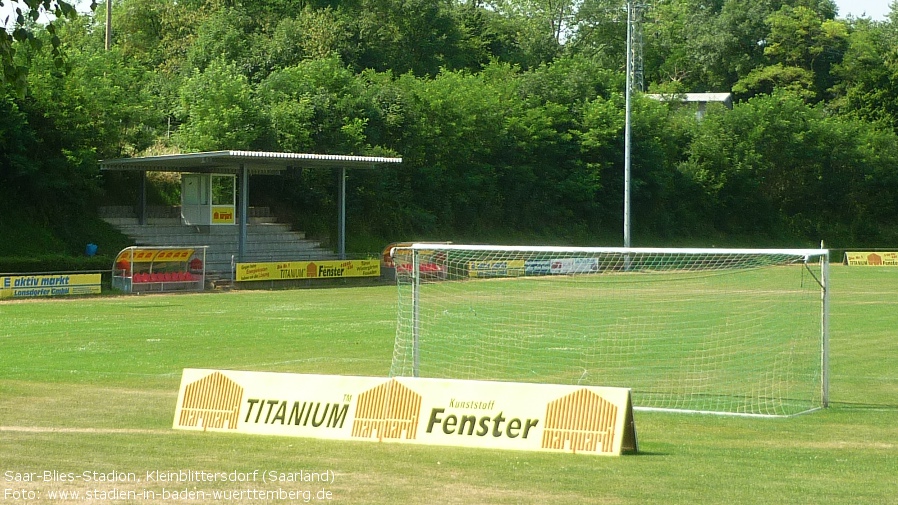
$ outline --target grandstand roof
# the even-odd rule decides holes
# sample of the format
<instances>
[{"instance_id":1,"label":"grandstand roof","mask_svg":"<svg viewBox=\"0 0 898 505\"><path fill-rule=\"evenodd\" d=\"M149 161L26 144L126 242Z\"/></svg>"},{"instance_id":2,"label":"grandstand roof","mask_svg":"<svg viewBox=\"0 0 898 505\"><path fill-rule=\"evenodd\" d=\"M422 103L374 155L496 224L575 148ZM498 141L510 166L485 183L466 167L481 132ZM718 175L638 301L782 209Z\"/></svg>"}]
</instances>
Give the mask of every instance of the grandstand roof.
<instances>
[{"instance_id":1,"label":"grandstand roof","mask_svg":"<svg viewBox=\"0 0 898 505\"><path fill-rule=\"evenodd\" d=\"M293 153L251 151L235 151L230 150L180 154L175 154L106 160L100 162L100 170L123 171L152 171L206 173L237 173L244 165L252 173L278 173L288 169L305 167L314 168L354 168L371 169L380 164L393 163L401 163L403 158Z\"/></svg>"}]
</instances>

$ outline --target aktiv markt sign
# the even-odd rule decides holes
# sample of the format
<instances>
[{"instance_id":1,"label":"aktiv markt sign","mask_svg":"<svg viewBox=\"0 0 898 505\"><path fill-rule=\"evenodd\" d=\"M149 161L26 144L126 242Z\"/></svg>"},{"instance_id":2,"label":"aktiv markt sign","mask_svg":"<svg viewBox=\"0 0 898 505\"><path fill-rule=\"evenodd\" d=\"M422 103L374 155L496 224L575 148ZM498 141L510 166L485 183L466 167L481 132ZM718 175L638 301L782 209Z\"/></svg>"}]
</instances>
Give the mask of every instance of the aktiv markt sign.
<instances>
[{"instance_id":1,"label":"aktiv markt sign","mask_svg":"<svg viewBox=\"0 0 898 505\"><path fill-rule=\"evenodd\" d=\"M386 378L184 369L174 420L175 429L234 432L256 434L507 449L566 452L602 455L616 455L637 450L630 389L539 384L414 378Z\"/></svg>"}]
</instances>

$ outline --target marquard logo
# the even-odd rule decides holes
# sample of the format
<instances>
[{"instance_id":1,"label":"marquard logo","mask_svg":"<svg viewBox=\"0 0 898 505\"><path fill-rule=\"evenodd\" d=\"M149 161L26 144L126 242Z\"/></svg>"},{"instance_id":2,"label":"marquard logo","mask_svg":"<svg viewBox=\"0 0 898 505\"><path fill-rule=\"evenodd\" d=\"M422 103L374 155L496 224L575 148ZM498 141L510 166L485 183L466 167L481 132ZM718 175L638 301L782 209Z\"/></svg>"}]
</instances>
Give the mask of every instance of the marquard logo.
<instances>
[{"instance_id":1,"label":"marquard logo","mask_svg":"<svg viewBox=\"0 0 898 505\"><path fill-rule=\"evenodd\" d=\"M181 413L177 426L186 427L219 428L236 429L239 417L239 412L244 392L242 387L219 372L215 372L186 386L181 407Z\"/></svg>"},{"instance_id":2,"label":"marquard logo","mask_svg":"<svg viewBox=\"0 0 898 505\"><path fill-rule=\"evenodd\" d=\"M581 389L548 404L541 448L552 449L564 449L569 445L568 449L574 452L585 451L608 453L613 452L614 434L618 412L618 407L595 393L586 389Z\"/></svg>"},{"instance_id":3,"label":"marquard logo","mask_svg":"<svg viewBox=\"0 0 898 505\"><path fill-rule=\"evenodd\" d=\"M369 390L359 395L356 414L352 430L352 437L371 438L376 435L377 439L416 439L418 422L420 415L422 396L394 380L393 380Z\"/></svg>"},{"instance_id":4,"label":"marquard logo","mask_svg":"<svg viewBox=\"0 0 898 505\"><path fill-rule=\"evenodd\" d=\"M317 272L318 266L313 262L311 262L307 265L306 270L306 276L310 278L318 277L317 276Z\"/></svg>"}]
</instances>

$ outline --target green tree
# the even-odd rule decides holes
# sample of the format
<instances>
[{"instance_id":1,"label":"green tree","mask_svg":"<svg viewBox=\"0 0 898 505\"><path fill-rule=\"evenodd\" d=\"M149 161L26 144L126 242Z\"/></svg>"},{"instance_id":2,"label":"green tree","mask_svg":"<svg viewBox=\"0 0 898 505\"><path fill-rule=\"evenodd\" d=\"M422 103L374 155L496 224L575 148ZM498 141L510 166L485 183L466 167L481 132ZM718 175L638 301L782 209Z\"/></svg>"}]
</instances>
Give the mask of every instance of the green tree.
<instances>
[{"instance_id":1,"label":"green tree","mask_svg":"<svg viewBox=\"0 0 898 505\"><path fill-rule=\"evenodd\" d=\"M426 210L421 216L429 216L430 222L419 222L419 227L430 233L440 230L456 230L460 233L470 233L474 230L492 229L491 224L499 222L501 216L495 167L492 163L495 145L503 138L503 122L509 109L515 105L513 96L508 94L510 82L495 83L484 74L473 75L465 72L444 71L432 79L415 79L410 75L403 75L399 83L408 90L415 104L413 130L416 135L403 144L403 156L410 155L418 168L415 180L411 181L413 194L418 195L414 206Z\"/></svg>"},{"instance_id":2,"label":"green tree","mask_svg":"<svg viewBox=\"0 0 898 505\"><path fill-rule=\"evenodd\" d=\"M871 126L854 120L828 116L821 106L808 106L800 96L780 91L773 94L755 97L725 113L708 115L696 128L695 138L690 147L690 157L680 167L703 186L713 201L716 228L731 234L755 234L763 236L792 235L813 243L823 239L831 243L844 242L872 238L868 223L874 217L893 223L893 217L885 217L881 210L892 208L891 204L878 208L867 208L872 187L878 189L886 199L896 196L894 165L888 165L895 154L893 134L880 131ZM884 149L876 156L876 149Z\"/></svg>"},{"instance_id":3,"label":"green tree","mask_svg":"<svg viewBox=\"0 0 898 505\"><path fill-rule=\"evenodd\" d=\"M793 7L786 5L766 19L771 30L765 42L764 52L769 64L754 69L740 81L734 89L741 94L750 96L760 92L770 93L772 87L783 87L801 92L806 98L815 101L824 98L834 83L830 67L839 62L847 44L848 31L846 23L826 18L834 14L827 1L819 11L803 5Z\"/></svg>"},{"instance_id":4,"label":"green tree","mask_svg":"<svg viewBox=\"0 0 898 505\"><path fill-rule=\"evenodd\" d=\"M898 73L898 24L895 20L885 23L874 23L866 19L853 21L848 40L848 46L841 62L834 66L833 74L838 80L832 88L836 96L830 105L833 109L871 121L890 125L894 129L898 129L898 90L893 84Z\"/></svg>"},{"instance_id":5,"label":"green tree","mask_svg":"<svg viewBox=\"0 0 898 505\"><path fill-rule=\"evenodd\" d=\"M359 58L356 64L359 68L372 68L380 71L391 70L398 74L410 71L419 76L436 75L442 67L459 68L459 53L463 36L453 15L453 2L449 0L361 0L357 10L352 11L355 16L360 49Z\"/></svg>"},{"instance_id":6,"label":"green tree","mask_svg":"<svg viewBox=\"0 0 898 505\"><path fill-rule=\"evenodd\" d=\"M569 38L573 31L578 9L578 3L571 0L493 0L490 4L499 11L511 16L522 16L532 20L538 32L552 39L560 46Z\"/></svg>"},{"instance_id":7,"label":"green tree","mask_svg":"<svg viewBox=\"0 0 898 505\"><path fill-rule=\"evenodd\" d=\"M352 32L354 27L343 11L338 11L329 7L322 9L313 9L308 6L292 17L285 17L279 22L267 42L267 59L270 70L282 69L299 64L302 60L326 58L337 54L346 62L354 62L357 58L358 49L354 46Z\"/></svg>"},{"instance_id":8,"label":"green tree","mask_svg":"<svg viewBox=\"0 0 898 505\"><path fill-rule=\"evenodd\" d=\"M188 151L202 151L226 149L253 149L264 134L266 127L253 91L246 77L238 71L235 65L221 60L215 60L203 71L195 70L192 76L185 81L180 90L180 106L176 113L182 123L177 133L176 139L181 148Z\"/></svg>"},{"instance_id":9,"label":"green tree","mask_svg":"<svg viewBox=\"0 0 898 505\"><path fill-rule=\"evenodd\" d=\"M246 74L245 63L248 59L250 46L247 42L252 33L252 23L244 10L239 8L222 8L210 14L197 28L196 38L188 49L186 62L189 68L203 71L214 61L219 59L239 65Z\"/></svg>"},{"instance_id":10,"label":"green tree","mask_svg":"<svg viewBox=\"0 0 898 505\"><path fill-rule=\"evenodd\" d=\"M273 72L259 87L259 96L271 116L270 123L280 147L303 148L324 153L349 154L364 154L367 148L364 129L368 119L367 107L363 98L364 92L361 80L335 55L326 58L305 60L294 66Z\"/></svg>"},{"instance_id":11,"label":"green tree","mask_svg":"<svg viewBox=\"0 0 898 505\"><path fill-rule=\"evenodd\" d=\"M40 51L23 52L30 65L27 97L47 118L52 120L64 140L61 145L75 162L92 168L98 158L112 158L140 152L154 142L156 136L162 134L163 112L157 99L149 93L146 87L148 72L123 55L117 46L106 52L103 46L103 39L93 32L90 17L81 17L58 23L57 32L61 37L66 55L66 64L61 69L52 62L52 56Z\"/></svg>"},{"instance_id":12,"label":"green tree","mask_svg":"<svg viewBox=\"0 0 898 505\"><path fill-rule=\"evenodd\" d=\"M4 255L39 254L77 254L83 250L85 237L80 232L89 220L99 191L97 183L96 165L76 166L61 146L65 140L51 119L46 118L41 110L34 108L31 100L20 101L12 97L12 89L4 86L0 90L0 195L0 210L3 216L0 225L6 239L0 249Z\"/></svg>"},{"instance_id":13,"label":"green tree","mask_svg":"<svg viewBox=\"0 0 898 505\"><path fill-rule=\"evenodd\" d=\"M658 3L648 12L645 27L645 73L652 83L665 86L669 82L680 83L680 87L687 91L728 91L736 80L763 62L763 42L768 30L764 20L779 7L779 0L762 0L751 2L737 0L687 1Z\"/></svg>"},{"instance_id":14,"label":"green tree","mask_svg":"<svg viewBox=\"0 0 898 505\"><path fill-rule=\"evenodd\" d=\"M48 22L44 28L49 35L50 52L56 64L61 67L63 59L60 49L60 40L56 33L57 20L77 17L77 13L72 2L61 0L0 0L0 8L6 4L16 6L14 20L4 19L2 24L4 29L0 30L0 84L11 84L15 92L22 94L24 91L27 67L16 63L15 58L16 51L14 43L27 44L34 49L38 49L43 45L43 41L35 36L37 29L35 24L42 15L52 15L55 19ZM92 10L96 5L96 1L91 1Z\"/></svg>"},{"instance_id":15,"label":"green tree","mask_svg":"<svg viewBox=\"0 0 898 505\"><path fill-rule=\"evenodd\" d=\"M451 17L458 35L452 45L452 51L447 54L443 67L452 70L465 69L475 73L494 60L518 66L525 69L533 68L550 61L559 54L560 47L554 39L539 28L532 18L520 14L504 13L479 1L449 3L447 12ZM402 68L391 68L396 73L402 73Z\"/></svg>"},{"instance_id":16,"label":"green tree","mask_svg":"<svg viewBox=\"0 0 898 505\"><path fill-rule=\"evenodd\" d=\"M709 217L710 206L704 191L696 182L679 171L678 164L687 157L695 119L693 111L646 98L636 98L633 104L632 116L631 183L631 208L635 241L641 245L650 245L659 241L678 241L682 243L690 239L712 235ZM597 218L603 230L612 230L614 239L619 239L623 220L624 162L624 98L622 93L616 91L607 97L599 97L588 104L584 111L578 134L583 158L590 172L594 173L601 185L596 197L596 204L601 207Z\"/></svg>"},{"instance_id":17,"label":"green tree","mask_svg":"<svg viewBox=\"0 0 898 505\"><path fill-rule=\"evenodd\" d=\"M185 63L191 47L197 39L200 28L211 16L234 2L211 0L117 0L113 15L113 43L121 48L124 55L137 61L149 69L159 70L168 80L182 71L189 75L190 70ZM229 52L236 50L229 48Z\"/></svg>"}]
</instances>

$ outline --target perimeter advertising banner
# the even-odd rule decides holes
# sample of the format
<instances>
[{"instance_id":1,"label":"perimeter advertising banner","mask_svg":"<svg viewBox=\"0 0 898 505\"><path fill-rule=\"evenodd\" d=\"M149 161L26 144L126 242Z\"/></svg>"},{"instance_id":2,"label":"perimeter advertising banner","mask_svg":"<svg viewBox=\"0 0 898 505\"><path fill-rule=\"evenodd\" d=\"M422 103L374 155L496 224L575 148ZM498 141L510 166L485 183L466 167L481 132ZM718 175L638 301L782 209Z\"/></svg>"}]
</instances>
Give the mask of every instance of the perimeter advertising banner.
<instances>
[{"instance_id":1,"label":"perimeter advertising banner","mask_svg":"<svg viewBox=\"0 0 898 505\"><path fill-rule=\"evenodd\" d=\"M599 263L597 258L559 258L557 259L520 260L470 261L467 265L469 277L475 278L533 276L552 275L562 275L592 273L599 272Z\"/></svg>"},{"instance_id":2,"label":"perimeter advertising banner","mask_svg":"<svg viewBox=\"0 0 898 505\"><path fill-rule=\"evenodd\" d=\"M115 263L123 262L142 263L149 263L164 262L168 263L177 262L187 262L194 254L195 248L165 248L143 247L130 247L121 251L116 258Z\"/></svg>"},{"instance_id":3,"label":"perimeter advertising banner","mask_svg":"<svg viewBox=\"0 0 898 505\"><path fill-rule=\"evenodd\" d=\"M898 266L898 252L845 252L845 263L852 266Z\"/></svg>"},{"instance_id":4,"label":"perimeter advertising banner","mask_svg":"<svg viewBox=\"0 0 898 505\"><path fill-rule=\"evenodd\" d=\"M469 276L478 278L501 277L516 277L525 275L525 260L502 260L498 261L472 261L468 263L468 268Z\"/></svg>"},{"instance_id":5,"label":"perimeter advertising banner","mask_svg":"<svg viewBox=\"0 0 898 505\"><path fill-rule=\"evenodd\" d=\"M211 223L215 225L220 224L236 224L235 215L235 208L231 205L213 205L211 208Z\"/></svg>"},{"instance_id":6,"label":"perimeter advertising banner","mask_svg":"<svg viewBox=\"0 0 898 505\"><path fill-rule=\"evenodd\" d=\"M322 261L276 262L264 263L237 263L236 268L236 281L302 280L300 279L367 277L380 277L380 262L376 260L324 260Z\"/></svg>"},{"instance_id":7,"label":"perimeter advertising banner","mask_svg":"<svg viewBox=\"0 0 898 505\"><path fill-rule=\"evenodd\" d=\"M184 369L173 424L174 429L291 436L346 440L359 440L520 450L567 452L596 455L616 455L637 450L630 389L558 385L414 378L385 378L192 369Z\"/></svg>"},{"instance_id":8,"label":"perimeter advertising banner","mask_svg":"<svg viewBox=\"0 0 898 505\"><path fill-rule=\"evenodd\" d=\"M101 274L95 274L32 275L0 277L0 299L9 298L19 298L74 295L97 294L101 293Z\"/></svg>"}]
</instances>

